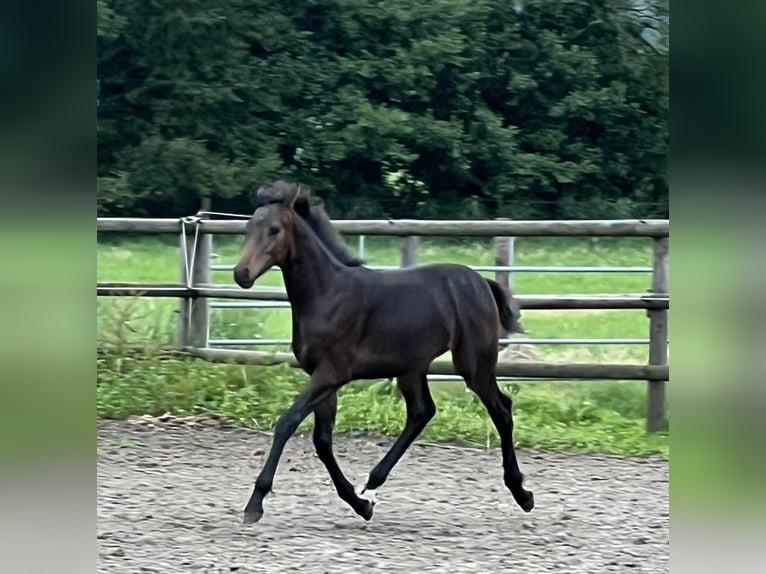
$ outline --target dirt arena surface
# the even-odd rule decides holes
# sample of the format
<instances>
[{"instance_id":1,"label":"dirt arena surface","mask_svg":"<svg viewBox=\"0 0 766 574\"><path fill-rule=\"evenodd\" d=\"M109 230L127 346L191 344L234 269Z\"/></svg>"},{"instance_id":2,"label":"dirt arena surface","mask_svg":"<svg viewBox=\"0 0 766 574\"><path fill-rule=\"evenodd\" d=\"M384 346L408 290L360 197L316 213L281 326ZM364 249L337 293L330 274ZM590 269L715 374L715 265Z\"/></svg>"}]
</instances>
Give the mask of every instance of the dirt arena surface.
<instances>
[{"instance_id":1,"label":"dirt arena surface","mask_svg":"<svg viewBox=\"0 0 766 574\"><path fill-rule=\"evenodd\" d=\"M633 459L575 454L556 454L519 450L520 465L535 496L536 508L528 515L516 506L503 484L500 452L414 444L379 490L374 518L367 524L338 498L308 436L296 436L288 443L261 523L244 526L240 515L272 439L265 434L229 429L136 424L132 422L100 421L98 425L98 572L111 574L196 572L219 573L409 573L413 572L478 573L532 573L669 572L668 464L660 459ZM392 440L338 435L334 447L341 467L354 484L362 486L370 469L382 457Z\"/></svg>"}]
</instances>

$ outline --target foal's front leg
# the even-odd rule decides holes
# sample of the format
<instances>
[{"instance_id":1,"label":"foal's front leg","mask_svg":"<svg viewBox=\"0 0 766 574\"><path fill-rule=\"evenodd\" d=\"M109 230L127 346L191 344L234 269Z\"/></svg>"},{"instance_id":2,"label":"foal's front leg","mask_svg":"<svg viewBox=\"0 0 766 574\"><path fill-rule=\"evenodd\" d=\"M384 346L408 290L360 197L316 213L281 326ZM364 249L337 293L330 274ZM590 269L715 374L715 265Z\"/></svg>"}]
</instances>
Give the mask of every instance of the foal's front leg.
<instances>
[{"instance_id":1,"label":"foal's front leg","mask_svg":"<svg viewBox=\"0 0 766 574\"><path fill-rule=\"evenodd\" d=\"M323 400L335 392L343 384L329 376L321 374L315 371L308 384L299 394L291 406L280 417L276 424L271 448L265 463L255 482L254 489L244 511L243 521L247 524L257 522L263 517L263 499L272 489L273 479L281 456L286 443L309 413Z\"/></svg>"},{"instance_id":2,"label":"foal's front leg","mask_svg":"<svg viewBox=\"0 0 766 574\"><path fill-rule=\"evenodd\" d=\"M370 520L373 513L373 503L366 499L360 498L356 493L353 486L343 474L334 456L332 448L332 436L337 409L337 394L333 392L316 406L314 411L315 423L313 434L314 445L318 456L325 466L340 498L350 505L356 513L366 520Z\"/></svg>"}]
</instances>

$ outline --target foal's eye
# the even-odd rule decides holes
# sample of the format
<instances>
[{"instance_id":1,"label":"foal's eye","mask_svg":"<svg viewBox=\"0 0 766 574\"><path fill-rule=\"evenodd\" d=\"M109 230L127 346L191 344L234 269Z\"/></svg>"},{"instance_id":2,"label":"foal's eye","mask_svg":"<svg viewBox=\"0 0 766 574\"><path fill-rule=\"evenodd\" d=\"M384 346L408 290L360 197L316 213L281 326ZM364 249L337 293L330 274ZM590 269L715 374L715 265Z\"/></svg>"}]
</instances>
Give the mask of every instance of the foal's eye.
<instances>
[{"instance_id":1,"label":"foal's eye","mask_svg":"<svg viewBox=\"0 0 766 574\"><path fill-rule=\"evenodd\" d=\"M269 236L273 236L277 235L280 231L280 227L275 225L274 225L270 227L269 228L268 232Z\"/></svg>"}]
</instances>

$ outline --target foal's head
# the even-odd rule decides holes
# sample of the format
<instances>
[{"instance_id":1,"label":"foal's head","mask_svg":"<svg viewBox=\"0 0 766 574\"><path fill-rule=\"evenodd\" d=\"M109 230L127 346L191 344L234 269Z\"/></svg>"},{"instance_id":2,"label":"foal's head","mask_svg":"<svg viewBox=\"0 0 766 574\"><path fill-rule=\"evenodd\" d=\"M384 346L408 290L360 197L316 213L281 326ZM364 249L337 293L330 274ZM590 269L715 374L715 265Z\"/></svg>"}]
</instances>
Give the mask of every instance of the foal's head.
<instances>
[{"instance_id":1,"label":"foal's head","mask_svg":"<svg viewBox=\"0 0 766 574\"><path fill-rule=\"evenodd\" d=\"M308 226L331 255L344 265L353 267L363 265L364 261L353 254L344 242L340 234L334 226L324 207L324 203L322 199L314 195L309 187L301 184L298 187L297 198L293 200L294 210ZM261 186L256 193L255 203L256 207L278 202L284 203L288 202L295 190L296 185L281 181L268 185Z\"/></svg>"},{"instance_id":2,"label":"foal's head","mask_svg":"<svg viewBox=\"0 0 766 574\"><path fill-rule=\"evenodd\" d=\"M258 205L246 226L244 245L241 257L233 272L235 282L242 288L250 288L259 277L274 265L280 265L289 257L294 242L295 210L302 209L307 202L300 185L279 181L261 187L257 193L259 200Z\"/></svg>"}]
</instances>

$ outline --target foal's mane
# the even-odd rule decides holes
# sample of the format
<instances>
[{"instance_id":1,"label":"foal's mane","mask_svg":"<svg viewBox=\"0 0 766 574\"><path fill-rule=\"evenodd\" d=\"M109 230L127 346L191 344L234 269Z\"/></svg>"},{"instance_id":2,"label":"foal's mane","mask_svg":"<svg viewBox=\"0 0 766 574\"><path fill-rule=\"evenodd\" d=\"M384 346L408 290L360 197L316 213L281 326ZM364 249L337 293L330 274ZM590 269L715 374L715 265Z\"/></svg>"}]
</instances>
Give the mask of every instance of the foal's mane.
<instances>
[{"instance_id":1,"label":"foal's mane","mask_svg":"<svg viewBox=\"0 0 766 574\"><path fill-rule=\"evenodd\" d=\"M292 183L280 180L261 187L256 193L255 208L272 203L282 203L295 192L295 188L298 187L298 195L294 205L294 210L307 224L327 250L340 262L347 266L363 266L364 261L356 257L349 249L344 242L341 235L333 225L324 207L323 199L312 195L311 189L304 185Z\"/></svg>"}]
</instances>

